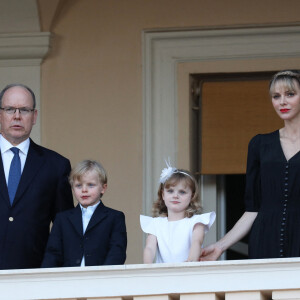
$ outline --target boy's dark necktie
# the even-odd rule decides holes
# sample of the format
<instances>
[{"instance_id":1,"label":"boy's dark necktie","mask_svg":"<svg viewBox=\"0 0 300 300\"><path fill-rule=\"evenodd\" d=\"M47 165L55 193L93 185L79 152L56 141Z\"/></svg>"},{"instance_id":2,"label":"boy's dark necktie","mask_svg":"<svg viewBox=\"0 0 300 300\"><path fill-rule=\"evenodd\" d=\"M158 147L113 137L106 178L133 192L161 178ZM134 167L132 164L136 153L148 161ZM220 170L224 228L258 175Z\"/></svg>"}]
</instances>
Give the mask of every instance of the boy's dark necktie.
<instances>
[{"instance_id":1,"label":"boy's dark necktie","mask_svg":"<svg viewBox=\"0 0 300 300\"><path fill-rule=\"evenodd\" d=\"M19 149L15 147L13 147L10 149L14 154L14 156L11 162L9 173L8 182L8 191L11 205L13 203L17 189L21 176L21 163L19 155Z\"/></svg>"}]
</instances>

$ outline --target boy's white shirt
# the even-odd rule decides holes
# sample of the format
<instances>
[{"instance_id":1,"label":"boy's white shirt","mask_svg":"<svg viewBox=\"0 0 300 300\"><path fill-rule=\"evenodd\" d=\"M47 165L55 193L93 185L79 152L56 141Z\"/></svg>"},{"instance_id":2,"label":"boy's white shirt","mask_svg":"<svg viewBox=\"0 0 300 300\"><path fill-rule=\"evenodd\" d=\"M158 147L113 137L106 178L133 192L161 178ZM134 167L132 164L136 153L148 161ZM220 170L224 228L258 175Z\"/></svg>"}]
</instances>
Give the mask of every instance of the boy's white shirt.
<instances>
[{"instance_id":1,"label":"boy's white shirt","mask_svg":"<svg viewBox=\"0 0 300 300\"><path fill-rule=\"evenodd\" d=\"M99 202L91 206L89 206L86 208L85 208L79 203L81 209L82 215L83 233L84 234L91 218L95 210L100 203L102 201L99 201ZM85 266L85 259L84 254L81 263L81 267Z\"/></svg>"}]
</instances>

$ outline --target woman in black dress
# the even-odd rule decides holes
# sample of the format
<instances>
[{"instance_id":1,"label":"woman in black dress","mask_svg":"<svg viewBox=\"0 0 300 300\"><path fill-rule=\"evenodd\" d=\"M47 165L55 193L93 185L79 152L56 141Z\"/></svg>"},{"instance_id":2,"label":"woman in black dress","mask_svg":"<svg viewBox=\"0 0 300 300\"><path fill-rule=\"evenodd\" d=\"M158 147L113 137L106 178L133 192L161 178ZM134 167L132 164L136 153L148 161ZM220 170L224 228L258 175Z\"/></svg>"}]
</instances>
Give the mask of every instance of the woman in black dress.
<instances>
[{"instance_id":1,"label":"woman in black dress","mask_svg":"<svg viewBox=\"0 0 300 300\"><path fill-rule=\"evenodd\" d=\"M292 257L300 256L300 71L282 71L274 75L270 83L270 94L275 111L284 122L284 127L272 133L257 135L249 142L246 179L245 202L246 211L232 229L219 241L203 250L201 260L215 260L227 249L242 238L250 231L249 242L249 258L269 258Z\"/></svg>"}]
</instances>

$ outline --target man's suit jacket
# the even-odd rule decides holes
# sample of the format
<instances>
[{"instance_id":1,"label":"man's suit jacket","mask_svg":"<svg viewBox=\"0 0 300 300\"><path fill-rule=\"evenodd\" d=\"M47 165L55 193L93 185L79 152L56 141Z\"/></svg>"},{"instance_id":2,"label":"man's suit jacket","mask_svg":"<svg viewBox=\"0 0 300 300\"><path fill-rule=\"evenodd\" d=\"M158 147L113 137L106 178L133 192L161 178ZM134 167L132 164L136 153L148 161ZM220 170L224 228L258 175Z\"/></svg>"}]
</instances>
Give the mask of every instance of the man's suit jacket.
<instances>
[{"instance_id":1,"label":"man's suit jacket","mask_svg":"<svg viewBox=\"0 0 300 300\"><path fill-rule=\"evenodd\" d=\"M73 207L73 200L71 188L68 182L68 177L70 170L70 163L67 159L55 152L40 146L31 141L25 164L15 198L12 205L10 204L7 186L4 173L2 158L0 154L0 263L0 269L40 268L49 234L49 227L50 223L54 218L57 212L69 209Z\"/></svg>"},{"instance_id":2,"label":"man's suit jacket","mask_svg":"<svg viewBox=\"0 0 300 300\"><path fill-rule=\"evenodd\" d=\"M42 267L67 267L80 266L83 255L85 256L85 265L87 266L124 264L126 257L127 238L125 220L125 215L121 212L107 207L101 202L95 210L92 216L84 234L83 235L82 214L80 205L73 209L57 214L49 239Z\"/></svg>"}]
</instances>

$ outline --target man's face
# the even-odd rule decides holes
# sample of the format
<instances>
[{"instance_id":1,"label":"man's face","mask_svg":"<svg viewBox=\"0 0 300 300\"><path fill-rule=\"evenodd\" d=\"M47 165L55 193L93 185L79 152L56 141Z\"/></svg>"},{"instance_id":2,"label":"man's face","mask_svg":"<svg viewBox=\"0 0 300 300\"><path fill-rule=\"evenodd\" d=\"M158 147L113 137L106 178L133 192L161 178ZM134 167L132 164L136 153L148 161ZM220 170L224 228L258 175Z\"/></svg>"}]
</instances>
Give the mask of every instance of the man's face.
<instances>
[{"instance_id":1,"label":"man's face","mask_svg":"<svg viewBox=\"0 0 300 300\"><path fill-rule=\"evenodd\" d=\"M7 114L4 110L0 110L0 117L1 133L5 139L7 139L11 144L15 146L19 144L28 138L31 132L33 126L36 122L37 116L37 111L35 110L25 115L21 114L18 109L14 114ZM31 94L25 88L16 86L9 89L5 92L2 99L2 103L1 107L4 108L12 107L13 108L24 108L33 109L33 100Z\"/></svg>"}]
</instances>

